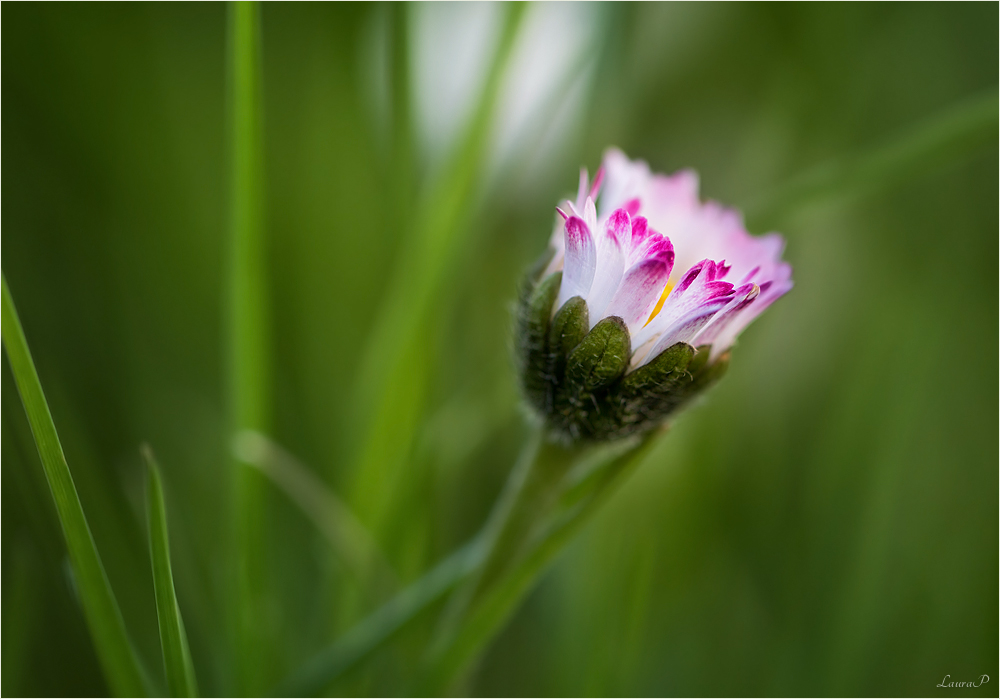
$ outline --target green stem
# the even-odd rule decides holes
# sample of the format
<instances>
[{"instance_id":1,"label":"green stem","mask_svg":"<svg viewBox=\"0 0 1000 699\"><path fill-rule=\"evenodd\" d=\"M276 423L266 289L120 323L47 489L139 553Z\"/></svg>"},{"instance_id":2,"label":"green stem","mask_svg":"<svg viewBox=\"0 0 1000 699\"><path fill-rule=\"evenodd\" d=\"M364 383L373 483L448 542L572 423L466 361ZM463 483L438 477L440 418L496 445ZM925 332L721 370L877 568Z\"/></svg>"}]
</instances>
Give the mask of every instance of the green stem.
<instances>
[{"instance_id":1,"label":"green stem","mask_svg":"<svg viewBox=\"0 0 1000 699\"><path fill-rule=\"evenodd\" d=\"M270 376L268 305L265 264L266 252L263 210L263 182L260 68L260 27L259 8L255 3L235 2L229 7L229 109L231 173L229 316L229 427L234 433L245 428L265 432L269 426ZM234 463L235 588L233 618L241 691L256 694L264 687L264 653L259 610L263 607L265 570L261 553L264 480L259 471L239 462Z\"/></svg>"},{"instance_id":2,"label":"green stem","mask_svg":"<svg viewBox=\"0 0 1000 699\"><path fill-rule=\"evenodd\" d=\"M148 680L128 636L119 607L107 577L88 524L71 474L15 307L4 276L2 282L2 338L19 393L27 415L66 541L70 562L86 620L92 636L99 661L112 691L119 696L153 695Z\"/></svg>"},{"instance_id":3,"label":"green stem","mask_svg":"<svg viewBox=\"0 0 1000 699\"><path fill-rule=\"evenodd\" d=\"M549 439L542 429L531 436L484 528L483 538L487 553L483 563L476 573L456 595L447 613L439 638L439 645L451 635L454 625L460 622L467 609L475 605L486 591L517 562L524 546L538 522L542 521L556 503L563 480L581 452L580 448L568 448Z\"/></svg>"},{"instance_id":4,"label":"green stem","mask_svg":"<svg viewBox=\"0 0 1000 699\"><path fill-rule=\"evenodd\" d=\"M532 435L487 525L478 537L442 562L332 644L309 660L276 689L277 696L310 696L319 693L334 680L388 643L399 630L464 579L476 576L467 585L483 590L482 601L466 627L454 630L455 647L442 653L441 669L447 677L439 680L439 686L446 686L447 678L459 672L459 664L470 660L508 616L535 579L621 481L640 463L655 442L653 438L625 440L589 450L581 450L576 459L564 459L573 452L543 441L540 433ZM528 538L521 560L486 591L486 578L496 577L485 573L488 552L494 557L490 569L502 569L500 552L509 547L515 529L524 530L522 525L506 524L516 520L516 511L528 511L519 504L540 497L554 513L547 524ZM548 478L530 477L531 468L551 450L563 457ZM565 474L559 489L544 487L557 471ZM425 684L433 684L429 676Z\"/></svg>"},{"instance_id":5,"label":"green stem","mask_svg":"<svg viewBox=\"0 0 1000 699\"><path fill-rule=\"evenodd\" d=\"M420 694L431 696L443 695L457 678L461 677L504 623L552 560L615 489L641 462L655 442L653 436L589 448L566 449L542 439L536 450L529 447L527 457L513 473L488 525L486 542L492 542L483 566L458 595L457 611L453 611L430 654L427 670L421 681ZM570 471L589 460L589 451L596 451L599 463L585 480L567 483ZM567 484L574 491L568 509L558 507L566 493Z\"/></svg>"}]
</instances>

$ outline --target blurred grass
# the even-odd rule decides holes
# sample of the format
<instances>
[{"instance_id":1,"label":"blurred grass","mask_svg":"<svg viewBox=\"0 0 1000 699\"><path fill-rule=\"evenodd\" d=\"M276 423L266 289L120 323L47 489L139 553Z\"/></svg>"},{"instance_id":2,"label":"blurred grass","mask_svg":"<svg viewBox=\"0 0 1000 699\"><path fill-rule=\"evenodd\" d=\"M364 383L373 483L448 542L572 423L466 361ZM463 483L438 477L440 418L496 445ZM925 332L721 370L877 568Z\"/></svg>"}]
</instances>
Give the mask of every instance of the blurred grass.
<instances>
[{"instance_id":1,"label":"blurred grass","mask_svg":"<svg viewBox=\"0 0 1000 699\"><path fill-rule=\"evenodd\" d=\"M997 303L981 284L995 278L997 141L989 139L864 197L818 198L753 219L785 233L798 286L744 334L728 376L699 407L687 414L565 553L488 652L467 691L485 695L928 694L946 673L957 679L997 675L997 485L993 390ZM136 647L148 668L159 666L157 626L146 551L140 441L156 444L170 501L174 577L200 686L208 694L235 692L225 613L231 588L230 539L227 317L226 16L220 5L8 6L2 37L4 262L91 529ZM441 278L434 313L419 329L435 343L401 463L412 465L380 540L407 583L477 532L525 437L507 354L508 306L522 268L540 252L551 229L553 200L573 188L577 166L593 166L611 142L663 171L695 166L707 197L748 205L818 165L904 137L910 129L997 87L996 5L643 5L609 6L595 87L542 169L519 161L496 185ZM363 65L382 6L263 6L262 11L266 258L270 274L270 435L337 492L352 494L362 433L355 397L376 398L359 371L380 310L405 260L404 210L387 191L417 198L428 175L418 127L411 136L410 185L399 184L407 147L386 148L409 118L373 119ZM107 694L82 614L65 577L61 536L9 368L3 367L3 693L48 695ZM332 643L350 574L294 503L267 494L259 550L270 595L255 611L271 650L265 674L277 679ZM396 694L422 654L438 607L432 606L335 687ZM396 33L395 90L409 92Z\"/></svg>"},{"instance_id":2,"label":"blurred grass","mask_svg":"<svg viewBox=\"0 0 1000 699\"><path fill-rule=\"evenodd\" d=\"M395 572L383 555L378 545L369 532L356 518L350 508L305 466L283 449L260 433L243 431L233 437L233 452L241 462L252 465L266 475L273 485L281 489L324 536L348 573L364 584L365 592L377 603L397 590L399 585Z\"/></svg>"},{"instance_id":3,"label":"blurred grass","mask_svg":"<svg viewBox=\"0 0 1000 699\"><path fill-rule=\"evenodd\" d=\"M272 366L269 279L265 225L264 149L260 7L256 2L239 1L227 6L228 20L228 135L230 139L229 265L227 362L229 371L228 420L232 436L244 430L268 432L271 426L271 384ZM274 603L262 549L267 522L265 479L251 465L234 460L233 486L234 516L232 525L235 548L232 570L232 588L229 595L237 687L244 694L261 694L271 679L274 637L268 618L257 611Z\"/></svg>"},{"instance_id":4,"label":"blurred grass","mask_svg":"<svg viewBox=\"0 0 1000 699\"><path fill-rule=\"evenodd\" d=\"M84 611L103 670L110 686L120 696L144 696L150 689L147 679L130 640L116 599L95 544L64 454L5 276L2 283L3 344L34 438L63 532L71 566L72 583ZM58 663L57 657L50 657L48 661Z\"/></svg>"},{"instance_id":5,"label":"blurred grass","mask_svg":"<svg viewBox=\"0 0 1000 699\"><path fill-rule=\"evenodd\" d=\"M396 267L389 273L385 301L374 322L370 340L363 347L355 406L363 414L361 452L357 463L353 499L363 520L380 536L390 521L401 521L395 510L402 491L412 484L407 461L419 425L433 357L434 336L426 331L434 328L438 300L444 292L448 269L472 232L468 227L470 215L479 199L500 88L526 7L525 3L505 3L497 45L473 115L457 140L444 170L402 225L403 240Z\"/></svg>"},{"instance_id":6,"label":"blurred grass","mask_svg":"<svg viewBox=\"0 0 1000 699\"><path fill-rule=\"evenodd\" d=\"M148 467L147 496L147 510L150 554L164 667L169 692L172 697L193 697L198 695L187 638L177 602L171 564L166 508L159 469L149 445L143 445L143 455Z\"/></svg>"},{"instance_id":7,"label":"blurred grass","mask_svg":"<svg viewBox=\"0 0 1000 699\"><path fill-rule=\"evenodd\" d=\"M842 156L793 178L774 192L750 203L746 211L751 225L821 199L841 198L882 192L910 179L921 176L977 153L997 140L996 125L1000 116L997 89L991 89L951 107L896 135L890 142L867 147L852 156Z\"/></svg>"}]
</instances>

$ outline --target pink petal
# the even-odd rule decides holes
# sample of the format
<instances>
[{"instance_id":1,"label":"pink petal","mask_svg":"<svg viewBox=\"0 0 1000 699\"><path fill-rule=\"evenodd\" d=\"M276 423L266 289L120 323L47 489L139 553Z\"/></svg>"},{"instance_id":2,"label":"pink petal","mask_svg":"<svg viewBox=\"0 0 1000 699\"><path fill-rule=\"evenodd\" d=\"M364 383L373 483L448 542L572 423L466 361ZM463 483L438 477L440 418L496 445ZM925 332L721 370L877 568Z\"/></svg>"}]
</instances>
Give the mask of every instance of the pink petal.
<instances>
[{"instance_id":1,"label":"pink petal","mask_svg":"<svg viewBox=\"0 0 1000 699\"><path fill-rule=\"evenodd\" d=\"M741 282L741 285L749 282L753 280L756 275L760 272L762 266L758 265L745 275L745 276Z\"/></svg>"},{"instance_id":2,"label":"pink petal","mask_svg":"<svg viewBox=\"0 0 1000 699\"><path fill-rule=\"evenodd\" d=\"M604 178L605 171L603 166L600 166L595 174L595 177L589 193L590 197L596 200L600 191Z\"/></svg>"},{"instance_id":3,"label":"pink petal","mask_svg":"<svg viewBox=\"0 0 1000 699\"><path fill-rule=\"evenodd\" d=\"M569 299L575 296L587 297L592 285L596 269L597 253L593 238L589 229L582 219L574 215L565 222L565 262L562 282L556 306L557 310Z\"/></svg>"},{"instance_id":4,"label":"pink petal","mask_svg":"<svg viewBox=\"0 0 1000 699\"><path fill-rule=\"evenodd\" d=\"M671 268L673 267L674 255L674 249L670 240L654 231L650 231L649 235L635 247L631 252L628 259L629 263L635 264L644 259L652 257L658 257L669 256ZM637 240L634 231L636 221L642 221L641 216L633 221L633 241Z\"/></svg>"},{"instance_id":5,"label":"pink petal","mask_svg":"<svg viewBox=\"0 0 1000 699\"><path fill-rule=\"evenodd\" d=\"M575 201L578 206L582 206L588 191L588 173L586 168L580 168L577 196Z\"/></svg>"},{"instance_id":6,"label":"pink petal","mask_svg":"<svg viewBox=\"0 0 1000 699\"><path fill-rule=\"evenodd\" d=\"M657 336L661 336L657 343L668 333L674 333L692 319L701 317L705 309L711 309L712 314L723 307L732 299L734 288L731 283L713 279L718 270L719 264L710 260L703 260L690 269L668 296L660 312L650 323L640 330L634 340L635 346L640 346ZM700 325L694 328L695 332L701 329Z\"/></svg>"},{"instance_id":7,"label":"pink petal","mask_svg":"<svg viewBox=\"0 0 1000 699\"><path fill-rule=\"evenodd\" d=\"M625 273L618 289L604 313L605 316L617 316L623 318L632 334L644 325L668 281L673 260L671 255L668 260L657 257L644 260L633 266Z\"/></svg>"},{"instance_id":8,"label":"pink petal","mask_svg":"<svg viewBox=\"0 0 1000 699\"><path fill-rule=\"evenodd\" d=\"M583 219L592 232L597 230L597 213L593 198L588 196L584 204Z\"/></svg>"},{"instance_id":9,"label":"pink petal","mask_svg":"<svg viewBox=\"0 0 1000 699\"><path fill-rule=\"evenodd\" d=\"M692 342L696 344L713 344L715 340L726 327L731 322L759 296L760 288L756 284L748 283L738 288L733 297L725 307L712 317L711 321L702 328Z\"/></svg>"},{"instance_id":10,"label":"pink petal","mask_svg":"<svg viewBox=\"0 0 1000 699\"><path fill-rule=\"evenodd\" d=\"M606 230L608 234L613 236L618 241L619 245L630 243L632 239L632 224L630 215L623 207L614 211L610 216L605 225Z\"/></svg>"},{"instance_id":11,"label":"pink petal","mask_svg":"<svg viewBox=\"0 0 1000 699\"><path fill-rule=\"evenodd\" d=\"M648 226L648 220L644 217L632 217L632 231L631 242L633 250L639 247L651 232Z\"/></svg>"},{"instance_id":12,"label":"pink petal","mask_svg":"<svg viewBox=\"0 0 1000 699\"><path fill-rule=\"evenodd\" d=\"M712 318L727 305L727 301L717 301L699 307L690 313L676 320L671 326L667 328L650 350L645 359L644 363L650 361L667 348L678 342L692 343L701 329L708 325Z\"/></svg>"},{"instance_id":13,"label":"pink petal","mask_svg":"<svg viewBox=\"0 0 1000 699\"><path fill-rule=\"evenodd\" d=\"M605 228L597 243L597 268L587 301L592 327L605 316L604 311L615 294L624 273L625 259L621 241L629 241L631 237L631 224L628 214L623 210L616 210L605 224Z\"/></svg>"},{"instance_id":14,"label":"pink petal","mask_svg":"<svg viewBox=\"0 0 1000 699\"><path fill-rule=\"evenodd\" d=\"M642 161L630 161L620 150L612 148L605 152L602 165L606 173L602 196L602 214L606 214L618 208L623 207L628 200L639 197L643 197L647 192L651 175L648 164Z\"/></svg>"},{"instance_id":15,"label":"pink petal","mask_svg":"<svg viewBox=\"0 0 1000 699\"><path fill-rule=\"evenodd\" d=\"M775 281L769 281L759 285L760 294L753 302L739 312L733 315L723 327L719 329L713 340L712 358L732 346L736 339L743 330L775 301L789 291L793 285L790 268L785 264L779 271L779 279Z\"/></svg>"}]
</instances>

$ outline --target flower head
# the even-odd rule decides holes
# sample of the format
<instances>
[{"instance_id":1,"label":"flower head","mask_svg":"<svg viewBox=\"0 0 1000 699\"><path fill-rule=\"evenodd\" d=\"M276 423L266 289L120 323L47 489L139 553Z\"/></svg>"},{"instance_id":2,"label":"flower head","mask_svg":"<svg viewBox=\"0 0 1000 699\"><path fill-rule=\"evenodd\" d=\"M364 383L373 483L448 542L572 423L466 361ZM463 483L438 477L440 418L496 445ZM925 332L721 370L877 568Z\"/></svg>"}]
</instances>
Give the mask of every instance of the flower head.
<instances>
[{"instance_id":1,"label":"flower head","mask_svg":"<svg viewBox=\"0 0 1000 699\"><path fill-rule=\"evenodd\" d=\"M729 351L741 330L792 286L790 266L780 259L784 241L777 233L755 238L746 231L738 212L699 200L697 174L688 170L669 176L652 173L645 162L628 160L621 151L610 149L592 183L582 170L576 199L560 207L545 268L522 302L521 345L522 375L528 396L554 427L570 438L608 438L650 429L725 369Z\"/></svg>"}]
</instances>

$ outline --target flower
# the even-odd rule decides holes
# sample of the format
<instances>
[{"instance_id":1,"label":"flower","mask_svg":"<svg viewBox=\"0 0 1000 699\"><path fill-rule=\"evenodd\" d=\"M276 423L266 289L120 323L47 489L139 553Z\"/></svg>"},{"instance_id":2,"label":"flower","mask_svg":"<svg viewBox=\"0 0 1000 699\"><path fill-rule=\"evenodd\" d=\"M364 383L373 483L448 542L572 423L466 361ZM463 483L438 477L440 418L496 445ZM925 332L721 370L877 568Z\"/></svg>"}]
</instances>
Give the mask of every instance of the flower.
<instances>
[{"instance_id":1,"label":"flower","mask_svg":"<svg viewBox=\"0 0 1000 699\"><path fill-rule=\"evenodd\" d=\"M556 253L546 273L565 270L557 306L577 294L586 299L593 324L607 316L620 316L627 323L635 350L631 366L642 366L675 342L712 346L712 359L727 351L749 323L792 287L791 267L780 259L785 241L776 233L756 238L746 231L739 213L711 201L699 202L697 173L687 169L671 176L651 173L645 161L630 161L619 149L609 149L591 187L587 188L587 170L582 170L576 202L566 202L571 215L562 212L551 242ZM594 205L603 184L600 217Z\"/></svg>"},{"instance_id":2,"label":"flower","mask_svg":"<svg viewBox=\"0 0 1000 699\"><path fill-rule=\"evenodd\" d=\"M750 322L792 287L790 266L781 259L784 242L778 233L754 238L745 229L739 212L699 200L697 175L688 169L670 176L652 173L644 161L630 161L621 151L609 148L592 184L582 169L576 199L556 208L559 216L544 267L522 300L521 333L522 380L531 403L567 438L610 438L647 430L721 374L736 338Z\"/></svg>"}]
</instances>

